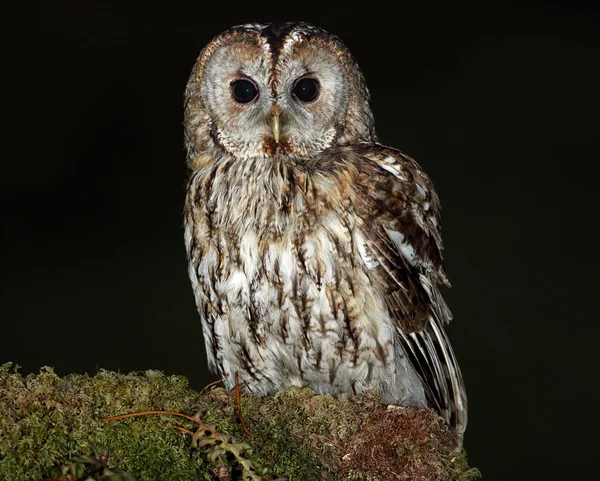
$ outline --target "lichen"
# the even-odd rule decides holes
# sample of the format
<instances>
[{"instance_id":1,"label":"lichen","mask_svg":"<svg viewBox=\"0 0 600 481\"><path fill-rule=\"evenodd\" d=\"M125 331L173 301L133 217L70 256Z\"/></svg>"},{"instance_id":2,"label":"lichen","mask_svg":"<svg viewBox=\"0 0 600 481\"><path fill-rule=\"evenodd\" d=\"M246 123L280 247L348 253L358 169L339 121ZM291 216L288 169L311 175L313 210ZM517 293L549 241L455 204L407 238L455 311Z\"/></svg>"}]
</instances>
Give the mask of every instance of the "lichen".
<instances>
[{"instance_id":1,"label":"lichen","mask_svg":"<svg viewBox=\"0 0 600 481\"><path fill-rule=\"evenodd\" d=\"M75 375L60 377L49 367L42 368L39 374L21 375L17 367L9 363L0 367L0 480L29 481L48 479L75 481L87 479L114 481L134 479L138 481L218 480L217 474L235 479L338 480L382 481L400 479L444 481L472 481L479 472L468 468L465 453L452 453L452 435L437 415L428 409L400 408L390 410L376 397L317 396L310 388L295 388L263 398L244 393L241 397L242 415L252 436L245 433L240 422L235 396L222 388L215 388L202 395L191 389L184 377L166 375L157 371L123 374L101 370L95 376ZM150 410L173 411L197 418L207 430L187 420L172 416L144 416L106 422L101 419L123 414ZM173 428L174 424L195 433L194 439L187 433Z\"/></svg>"}]
</instances>

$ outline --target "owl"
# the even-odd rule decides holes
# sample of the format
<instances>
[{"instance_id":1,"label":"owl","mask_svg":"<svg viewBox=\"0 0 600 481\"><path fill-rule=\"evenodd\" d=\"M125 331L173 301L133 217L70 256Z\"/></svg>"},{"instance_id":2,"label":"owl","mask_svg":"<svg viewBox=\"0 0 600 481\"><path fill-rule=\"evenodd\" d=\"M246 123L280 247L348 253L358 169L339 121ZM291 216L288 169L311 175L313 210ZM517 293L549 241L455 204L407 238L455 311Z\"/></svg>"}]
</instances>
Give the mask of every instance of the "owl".
<instances>
[{"instance_id":1,"label":"owl","mask_svg":"<svg viewBox=\"0 0 600 481\"><path fill-rule=\"evenodd\" d=\"M412 158L393 148L378 143L366 83L358 65L340 39L322 29L302 22L236 25L217 36L200 53L186 87L184 111L185 139L190 176L185 207L185 238L191 282L201 320L209 365L233 389L235 372L250 391L264 396L291 386L311 386L318 394L361 394L375 389L388 404L432 406L455 431L460 445L467 421L467 401L461 373L443 327L453 318L440 292L440 285L449 284L442 264L440 201L429 178Z\"/></svg>"}]
</instances>

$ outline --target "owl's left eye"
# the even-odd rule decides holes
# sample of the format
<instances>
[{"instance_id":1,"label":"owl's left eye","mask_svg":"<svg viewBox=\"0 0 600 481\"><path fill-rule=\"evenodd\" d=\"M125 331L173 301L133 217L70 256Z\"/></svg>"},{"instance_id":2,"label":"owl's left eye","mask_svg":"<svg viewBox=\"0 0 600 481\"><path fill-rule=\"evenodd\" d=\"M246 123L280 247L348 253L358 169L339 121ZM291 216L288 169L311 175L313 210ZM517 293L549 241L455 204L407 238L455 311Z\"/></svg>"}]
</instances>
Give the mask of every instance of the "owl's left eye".
<instances>
[{"instance_id":1,"label":"owl's left eye","mask_svg":"<svg viewBox=\"0 0 600 481\"><path fill-rule=\"evenodd\" d=\"M313 102L319 96L320 85L317 79L312 77L300 77L295 83L292 89L293 95L299 100L305 103Z\"/></svg>"},{"instance_id":2,"label":"owl's left eye","mask_svg":"<svg viewBox=\"0 0 600 481\"><path fill-rule=\"evenodd\" d=\"M251 80L244 78L233 80L230 85L232 97L239 103L243 104L247 104L252 102L257 98L259 93L257 88L255 84Z\"/></svg>"}]
</instances>

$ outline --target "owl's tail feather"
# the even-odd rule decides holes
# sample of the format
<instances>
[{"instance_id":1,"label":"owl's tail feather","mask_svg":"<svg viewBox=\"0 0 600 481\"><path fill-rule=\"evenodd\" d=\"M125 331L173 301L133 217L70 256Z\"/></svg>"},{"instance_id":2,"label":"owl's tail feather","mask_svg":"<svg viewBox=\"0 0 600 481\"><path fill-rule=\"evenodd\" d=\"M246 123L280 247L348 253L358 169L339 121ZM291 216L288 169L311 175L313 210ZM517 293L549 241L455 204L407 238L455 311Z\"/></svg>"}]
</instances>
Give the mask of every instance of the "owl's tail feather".
<instances>
[{"instance_id":1,"label":"owl's tail feather","mask_svg":"<svg viewBox=\"0 0 600 481\"><path fill-rule=\"evenodd\" d=\"M457 432L457 448L462 447L462 441L467 422L467 401L463 378L448 338L437 316L432 314L426 326L422 331L408 334L400 333L415 368L423 381L427 398L432 407L437 410L447 423Z\"/></svg>"}]
</instances>

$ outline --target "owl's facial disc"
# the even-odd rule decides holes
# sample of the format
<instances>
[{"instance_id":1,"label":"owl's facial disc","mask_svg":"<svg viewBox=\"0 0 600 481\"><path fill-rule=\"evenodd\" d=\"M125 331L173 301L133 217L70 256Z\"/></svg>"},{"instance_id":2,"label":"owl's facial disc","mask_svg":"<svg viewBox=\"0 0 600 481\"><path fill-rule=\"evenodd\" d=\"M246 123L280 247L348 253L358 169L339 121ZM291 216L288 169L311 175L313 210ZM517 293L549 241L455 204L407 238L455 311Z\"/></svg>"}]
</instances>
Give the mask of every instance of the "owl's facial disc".
<instances>
[{"instance_id":1,"label":"owl's facial disc","mask_svg":"<svg viewBox=\"0 0 600 481\"><path fill-rule=\"evenodd\" d=\"M214 39L203 51L188 84L186 115L186 128L190 152L221 151L240 159L256 158L289 157L299 160L316 156L324 150L339 143L375 139L367 92L360 70L347 50L339 40L326 32L306 24L251 24L232 28Z\"/></svg>"},{"instance_id":2,"label":"owl's facial disc","mask_svg":"<svg viewBox=\"0 0 600 481\"><path fill-rule=\"evenodd\" d=\"M310 157L331 146L339 132L346 112L348 101L348 80L337 55L321 44L311 44L308 40L289 42L285 50L275 60L264 39L243 36L230 43L219 45L205 65L200 91L210 119L211 138L218 147L240 158L281 156Z\"/></svg>"}]
</instances>

